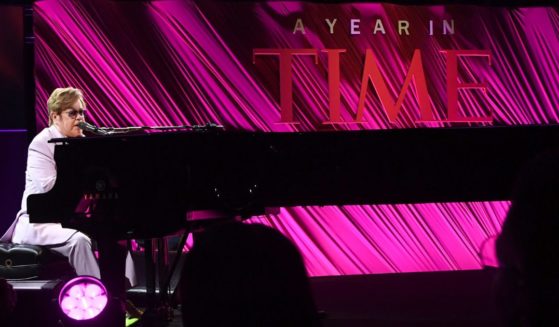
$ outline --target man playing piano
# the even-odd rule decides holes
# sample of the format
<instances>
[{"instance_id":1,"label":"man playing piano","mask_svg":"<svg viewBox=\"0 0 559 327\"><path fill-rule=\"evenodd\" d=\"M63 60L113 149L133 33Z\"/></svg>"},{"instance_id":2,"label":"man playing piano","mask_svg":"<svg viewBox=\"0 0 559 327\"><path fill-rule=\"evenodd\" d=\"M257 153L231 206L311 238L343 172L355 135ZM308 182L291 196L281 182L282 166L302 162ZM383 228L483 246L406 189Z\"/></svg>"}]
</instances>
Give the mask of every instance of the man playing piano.
<instances>
[{"instance_id":1,"label":"man playing piano","mask_svg":"<svg viewBox=\"0 0 559 327\"><path fill-rule=\"evenodd\" d=\"M55 183L57 174L54 156L54 143L48 143L49 139L68 137L83 137L83 131L76 125L85 120L85 104L82 93L79 89L69 87L55 89L50 96L47 103L49 122L49 127L40 132L33 140L29 146L27 163L25 190L23 196L21 209L12 225L0 240L6 242L47 246L52 250L66 256L78 275L88 275L100 278L100 272L98 264L92 250L91 239L84 234L74 229L64 228L59 223L29 223L29 216L27 212L27 198L30 194L45 193L52 189ZM132 259L128 253L126 260L126 276L131 284L135 285L135 278Z\"/></svg>"}]
</instances>

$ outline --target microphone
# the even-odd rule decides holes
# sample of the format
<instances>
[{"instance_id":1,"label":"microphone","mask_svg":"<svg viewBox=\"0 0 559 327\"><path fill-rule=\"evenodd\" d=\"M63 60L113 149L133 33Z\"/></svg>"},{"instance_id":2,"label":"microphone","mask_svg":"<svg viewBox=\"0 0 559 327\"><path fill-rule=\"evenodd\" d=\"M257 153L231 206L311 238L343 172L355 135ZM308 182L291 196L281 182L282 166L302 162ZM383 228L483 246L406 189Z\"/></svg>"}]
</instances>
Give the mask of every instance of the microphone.
<instances>
[{"instance_id":1,"label":"microphone","mask_svg":"<svg viewBox=\"0 0 559 327\"><path fill-rule=\"evenodd\" d=\"M109 133L108 132L96 126L82 121L77 124L78 127L85 131L98 135L106 135Z\"/></svg>"}]
</instances>

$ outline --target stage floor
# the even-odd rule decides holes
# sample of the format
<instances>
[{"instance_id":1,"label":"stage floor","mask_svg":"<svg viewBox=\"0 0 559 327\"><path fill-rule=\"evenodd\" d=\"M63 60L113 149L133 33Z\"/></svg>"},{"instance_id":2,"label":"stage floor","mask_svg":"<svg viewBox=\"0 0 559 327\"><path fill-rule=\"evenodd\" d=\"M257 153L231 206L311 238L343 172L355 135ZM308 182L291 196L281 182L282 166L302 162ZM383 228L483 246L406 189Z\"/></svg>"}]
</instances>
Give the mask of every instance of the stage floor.
<instances>
[{"instance_id":1,"label":"stage floor","mask_svg":"<svg viewBox=\"0 0 559 327\"><path fill-rule=\"evenodd\" d=\"M373 326L379 327L428 326L494 326L498 324L492 297L494 270L476 270L474 271L463 271L370 275L336 276L311 278L311 284L317 306L321 312L324 327ZM45 312L40 324L35 326L49 326L50 320L55 319L52 308L52 290L49 295L49 283L40 290L25 289L17 285L18 300L17 319L13 326L32 326L40 312ZM128 297L140 307L145 303L145 289L140 287L128 291ZM166 326L182 326L180 310L174 309L174 320L166 323ZM29 312L36 312L37 316L30 322ZM141 321L134 326L143 326Z\"/></svg>"}]
</instances>

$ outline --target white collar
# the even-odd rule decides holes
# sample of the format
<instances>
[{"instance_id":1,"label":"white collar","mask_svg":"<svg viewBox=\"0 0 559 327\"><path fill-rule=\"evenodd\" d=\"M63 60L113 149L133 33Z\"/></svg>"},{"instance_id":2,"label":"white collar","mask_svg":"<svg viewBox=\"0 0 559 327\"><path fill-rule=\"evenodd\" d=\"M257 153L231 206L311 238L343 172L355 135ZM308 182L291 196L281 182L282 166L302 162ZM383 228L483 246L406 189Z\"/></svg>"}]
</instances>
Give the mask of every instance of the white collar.
<instances>
[{"instance_id":1,"label":"white collar","mask_svg":"<svg viewBox=\"0 0 559 327\"><path fill-rule=\"evenodd\" d=\"M50 131L53 138L64 138L67 137L63 135L55 124L53 124L48 128Z\"/></svg>"}]
</instances>

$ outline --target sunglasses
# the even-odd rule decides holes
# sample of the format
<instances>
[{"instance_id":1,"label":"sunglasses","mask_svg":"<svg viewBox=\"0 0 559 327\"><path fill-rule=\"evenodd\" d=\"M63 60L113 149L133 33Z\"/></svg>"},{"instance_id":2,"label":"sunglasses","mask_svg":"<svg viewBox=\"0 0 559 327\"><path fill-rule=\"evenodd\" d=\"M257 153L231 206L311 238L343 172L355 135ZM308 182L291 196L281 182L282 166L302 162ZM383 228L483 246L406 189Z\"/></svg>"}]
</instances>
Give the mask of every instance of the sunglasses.
<instances>
[{"instance_id":1,"label":"sunglasses","mask_svg":"<svg viewBox=\"0 0 559 327\"><path fill-rule=\"evenodd\" d=\"M78 115L83 115L81 116L85 117L86 111L85 109L81 109L77 110L75 109L71 109L67 111L65 111L70 118L74 119L78 117Z\"/></svg>"}]
</instances>

